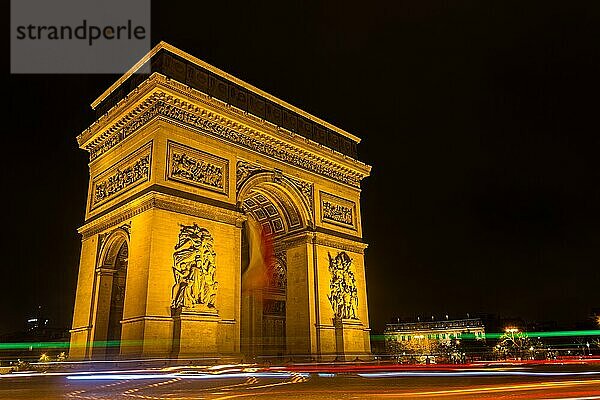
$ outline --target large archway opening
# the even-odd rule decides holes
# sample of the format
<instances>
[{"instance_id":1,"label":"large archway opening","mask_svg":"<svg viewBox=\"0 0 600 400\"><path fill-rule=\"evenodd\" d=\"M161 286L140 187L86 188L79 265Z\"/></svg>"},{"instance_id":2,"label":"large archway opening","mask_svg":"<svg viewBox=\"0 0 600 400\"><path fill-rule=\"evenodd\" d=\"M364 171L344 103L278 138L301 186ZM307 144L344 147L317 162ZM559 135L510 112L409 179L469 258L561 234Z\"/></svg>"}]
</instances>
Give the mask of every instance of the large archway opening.
<instances>
[{"instance_id":1,"label":"large archway opening","mask_svg":"<svg viewBox=\"0 0 600 400\"><path fill-rule=\"evenodd\" d=\"M288 325L288 269L285 245L286 238L307 227L305 208L293 187L281 179L274 179L273 175L265 173L257 176L247 182L239 193L239 204L247 219L243 226L241 252L242 270L241 323L241 351L245 356L253 358L284 358L288 353L289 332Z\"/></svg>"}]
</instances>

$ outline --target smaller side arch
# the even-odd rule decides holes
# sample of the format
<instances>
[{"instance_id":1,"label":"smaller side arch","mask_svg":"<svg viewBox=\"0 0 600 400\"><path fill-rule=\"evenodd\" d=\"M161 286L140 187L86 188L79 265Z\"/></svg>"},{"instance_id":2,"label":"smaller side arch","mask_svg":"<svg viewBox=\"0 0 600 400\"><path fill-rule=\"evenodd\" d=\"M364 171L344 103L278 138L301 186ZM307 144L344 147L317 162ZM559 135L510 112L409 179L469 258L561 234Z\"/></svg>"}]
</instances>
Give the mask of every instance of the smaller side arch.
<instances>
[{"instance_id":1,"label":"smaller side arch","mask_svg":"<svg viewBox=\"0 0 600 400\"><path fill-rule=\"evenodd\" d=\"M98 259L97 268L110 268L114 267L114 262L123 243L125 243L129 249L130 236L127 230L123 227L119 227L110 233L101 246Z\"/></svg>"},{"instance_id":2,"label":"smaller side arch","mask_svg":"<svg viewBox=\"0 0 600 400\"><path fill-rule=\"evenodd\" d=\"M95 272L94 307L92 322L93 335L92 340L92 359L113 359L118 357L120 352L121 328L121 322L123 318L124 302L126 294L126 286L129 251L129 232L123 226L112 231L104 241L101 246Z\"/></svg>"}]
</instances>

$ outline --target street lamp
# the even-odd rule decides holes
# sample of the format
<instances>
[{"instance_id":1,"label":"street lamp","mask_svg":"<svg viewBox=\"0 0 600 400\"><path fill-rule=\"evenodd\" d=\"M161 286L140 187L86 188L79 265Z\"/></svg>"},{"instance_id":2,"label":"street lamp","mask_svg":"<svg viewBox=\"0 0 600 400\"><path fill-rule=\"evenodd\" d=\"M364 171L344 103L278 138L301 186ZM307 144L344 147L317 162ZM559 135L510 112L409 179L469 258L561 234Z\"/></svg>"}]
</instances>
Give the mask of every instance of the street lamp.
<instances>
[{"instance_id":1,"label":"street lamp","mask_svg":"<svg viewBox=\"0 0 600 400\"><path fill-rule=\"evenodd\" d=\"M585 343L587 344L586 345L588 349L588 356L591 356L590 345L589 341Z\"/></svg>"}]
</instances>

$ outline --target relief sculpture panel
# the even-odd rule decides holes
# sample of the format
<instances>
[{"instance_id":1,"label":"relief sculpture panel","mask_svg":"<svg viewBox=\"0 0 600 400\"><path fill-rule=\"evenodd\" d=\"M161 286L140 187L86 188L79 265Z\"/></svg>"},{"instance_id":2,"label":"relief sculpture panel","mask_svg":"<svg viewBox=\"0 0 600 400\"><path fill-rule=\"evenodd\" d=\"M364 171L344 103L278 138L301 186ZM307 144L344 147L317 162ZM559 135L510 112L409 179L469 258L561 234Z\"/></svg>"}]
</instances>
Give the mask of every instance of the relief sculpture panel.
<instances>
[{"instance_id":1,"label":"relief sculpture panel","mask_svg":"<svg viewBox=\"0 0 600 400\"><path fill-rule=\"evenodd\" d=\"M321 201L321 216L322 222L333 224L347 228L356 229L356 205L354 202L323 192L320 193Z\"/></svg>"},{"instance_id":2,"label":"relief sculpture panel","mask_svg":"<svg viewBox=\"0 0 600 400\"><path fill-rule=\"evenodd\" d=\"M92 209L112 199L143 182L148 182L150 175L151 151L151 142L147 145L125 158L125 159L93 179L92 185L91 208Z\"/></svg>"},{"instance_id":3,"label":"relief sculpture panel","mask_svg":"<svg viewBox=\"0 0 600 400\"><path fill-rule=\"evenodd\" d=\"M173 142L169 141L167 155L167 179L176 181L228 195L228 160Z\"/></svg>"},{"instance_id":4,"label":"relief sculpture panel","mask_svg":"<svg viewBox=\"0 0 600 400\"><path fill-rule=\"evenodd\" d=\"M334 315L336 319L357 319L358 297L358 293L354 274L351 270L352 260L346 252L340 252L333 258L328 252L329 262L329 270L331 274L330 287L330 293L328 297L333 310Z\"/></svg>"},{"instance_id":5,"label":"relief sculpture panel","mask_svg":"<svg viewBox=\"0 0 600 400\"><path fill-rule=\"evenodd\" d=\"M213 238L207 229L199 227L196 223L192 225L181 225L178 241L174 248L173 259L173 270L175 283L172 289L172 309L204 307L214 309L218 283L215 279L216 269L216 254L213 248Z\"/></svg>"}]
</instances>

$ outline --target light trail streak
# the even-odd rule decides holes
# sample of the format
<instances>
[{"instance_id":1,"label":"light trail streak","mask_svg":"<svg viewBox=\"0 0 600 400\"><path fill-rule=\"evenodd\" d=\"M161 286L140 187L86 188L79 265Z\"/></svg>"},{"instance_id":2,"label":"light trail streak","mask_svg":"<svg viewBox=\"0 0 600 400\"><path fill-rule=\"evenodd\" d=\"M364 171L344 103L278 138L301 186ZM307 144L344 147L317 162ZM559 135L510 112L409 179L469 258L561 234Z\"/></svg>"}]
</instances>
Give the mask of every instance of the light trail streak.
<instances>
[{"instance_id":1,"label":"light trail streak","mask_svg":"<svg viewBox=\"0 0 600 400\"><path fill-rule=\"evenodd\" d=\"M318 377L331 378L335 377L336 375L333 373L317 373Z\"/></svg>"},{"instance_id":2,"label":"light trail streak","mask_svg":"<svg viewBox=\"0 0 600 400\"><path fill-rule=\"evenodd\" d=\"M376 396L381 397L407 397L411 398L415 397L432 396L472 395L479 394L484 394L500 392L542 390L546 390L556 388L564 388L576 386L593 385L600 385L600 380L587 380L583 381L567 381L545 382L527 384L509 385L503 385L458 389L432 391L393 393L377 393ZM594 394L600 394L599 391Z\"/></svg>"},{"instance_id":3,"label":"light trail streak","mask_svg":"<svg viewBox=\"0 0 600 400\"><path fill-rule=\"evenodd\" d=\"M531 338L536 337L541 338L570 337L593 336L600 336L600 330L596 329L597 330L577 330L555 331L543 331L537 332L533 331L531 332L525 331L521 332ZM497 339L507 334L506 332L485 332L485 339ZM460 334L460 339L478 339L474 333L465 333ZM384 341L386 335L373 335L370 337L374 340Z\"/></svg>"},{"instance_id":4,"label":"light trail streak","mask_svg":"<svg viewBox=\"0 0 600 400\"><path fill-rule=\"evenodd\" d=\"M246 378L246 382L212 388L194 389L195 393L208 391L212 391L211 395L221 395L236 388L240 389L245 386L247 391L248 389L257 390L304 382L308 380L310 374L294 373L268 372L259 372L257 373L231 373L209 374L196 374L192 375L172 373L168 374L116 374L110 375L96 374L72 376L68 376L67 379L84 380L117 380L117 383L102 386L99 388L104 388L138 379L160 379L160 382L150 383L146 385L131 388L122 393L122 396L139 398L147 400L160 400L165 398L163 397L142 394L142 392L177 383L184 379L225 379ZM69 393L69 397L91 400L96 398L93 396L89 396L87 390L82 390ZM259 383L258 378L277 379L287 379L286 381L255 386L249 386ZM180 400L186 399L196 399L202 397L179 397Z\"/></svg>"},{"instance_id":5,"label":"light trail streak","mask_svg":"<svg viewBox=\"0 0 600 400\"><path fill-rule=\"evenodd\" d=\"M505 361L481 361L463 364L433 364L429 365L421 364L368 364L364 363L358 364L339 364L335 363L323 364L301 364L279 367L270 367L269 369L304 372L321 373L365 373L373 371L409 371L420 370L432 372L435 371L449 371L478 370L484 368L488 370L492 368L500 369L520 367L521 368L539 365L588 365L600 363L600 358L578 358L574 359L543 360Z\"/></svg>"},{"instance_id":6,"label":"light trail streak","mask_svg":"<svg viewBox=\"0 0 600 400\"><path fill-rule=\"evenodd\" d=\"M180 382L182 378L175 378L170 380L157 383L147 384L149 385L135 387L120 394L116 397L121 396L139 398L146 400L195 400L204 399L198 393L210 392L217 389L213 387L194 388L193 391L196 394L192 397L186 396L171 397L159 396L153 396L139 393L149 390L155 389L155 388ZM104 389L132 382L128 380L95 387L91 389L80 390L69 393L65 396L85 400L101 400L106 397L100 397L92 396L91 393L96 393ZM259 382L258 378L247 378L245 382L234 384L218 386L218 390L226 392L233 390L242 388ZM219 393L213 392L212 395L218 395Z\"/></svg>"},{"instance_id":7,"label":"light trail streak","mask_svg":"<svg viewBox=\"0 0 600 400\"><path fill-rule=\"evenodd\" d=\"M95 374L67 375L67 379L74 380L135 380L158 379L172 379L176 378L183 379L227 379L256 378L279 379L292 379L299 375L305 378L309 378L310 374L305 374L278 372L257 372L253 373L241 373L199 374L172 373L166 374L155 373L153 374L121 374L123 373L107 374L103 373Z\"/></svg>"},{"instance_id":8,"label":"light trail streak","mask_svg":"<svg viewBox=\"0 0 600 400\"><path fill-rule=\"evenodd\" d=\"M405 377L437 377L444 376L461 377L484 376L533 376L538 377L579 376L600 375L600 371L565 372L539 372L517 371L441 371L431 372L409 371L398 371L396 372L385 372L363 373L358 373L357 375L364 378L382 378Z\"/></svg>"},{"instance_id":9,"label":"light trail streak","mask_svg":"<svg viewBox=\"0 0 600 400\"><path fill-rule=\"evenodd\" d=\"M22 350L45 349L67 349L71 347L76 347L89 346L101 348L136 346L147 345L149 341L135 340L114 340L110 341L97 341L75 344L65 341L29 342L0 342L0 350ZM600 336L600 329L594 330L572 330L560 331L522 332L530 337L545 338L568 337ZM486 332L485 339L497 339L506 334L505 332ZM475 335L471 333L462 333L460 339L476 339ZM385 335L373 335L372 340L384 340ZM165 340L156 339L151 342L158 344Z\"/></svg>"},{"instance_id":10,"label":"light trail streak","mask_svg":"<svg viewBox=\"0 0 600 400\"><path fill-rule=\"evenodd\" d=\"M97 398L94 397L87 396L84 394L88 393L88 390L77 390L66 394L65 396L69 398L74 398L92 400ZM117 381L119 382L114 382L109 384L101 385L103 386L98 386L93 389L96 391L103 390L109 388L114 388L114 387L128 383L130 381Z\"/></svg>"},{"instance_id":11,"label":"light trail streak","mask_svg":"<svg viewBox=\"0 0 600 400\"><path fill-rule=\"evenodd\" d=\"M147 385L142 387L136 387L123 392L123 396L143 398L148 400L152 399L153 400L161 400L161 397L152 396L138 395L137 392L149 389L151 389L166 385L169 385L180 381L180 378L175 378L169 380L152 384Z\"/></svg>"},{"instance_id":12,"label":"light trail streak","mask_svg":"<svg viewBox=\"0 0 600 400\"><path fill-rule=\"evenodd\" d=\"M20 378L27 377L36 377L59 376L65 376L88 375L94 372L89 371L75 372L70 371L68 372L33 372L25 371L23 372L12 372L9 374L0 374L0 379ZM102 374L121 374L124 372L121 370L115 370L111 371L102 371ZM128 373L134 374L139 373L147 373L149 370L129 370Z\"/></svg>"}]
</instances>

